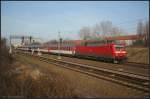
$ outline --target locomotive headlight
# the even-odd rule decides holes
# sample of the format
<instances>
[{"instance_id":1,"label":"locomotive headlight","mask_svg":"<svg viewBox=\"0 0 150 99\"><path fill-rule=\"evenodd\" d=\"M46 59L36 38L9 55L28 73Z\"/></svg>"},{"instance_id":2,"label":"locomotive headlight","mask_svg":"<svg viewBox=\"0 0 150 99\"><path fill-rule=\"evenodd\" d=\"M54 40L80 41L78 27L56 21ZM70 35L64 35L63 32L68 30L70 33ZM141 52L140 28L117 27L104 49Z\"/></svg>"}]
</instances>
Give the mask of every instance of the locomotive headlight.
<instances>
[{"instance_id":1,"label":"locomotive headlight","mask_svg":"<svg viewBox=\"0 0 150 99\"><path fill-rule=\"evenodd\" d=\"M117 57L119 54L119 52L116 51L115 54Z\"/></svg>"}]
</instances>

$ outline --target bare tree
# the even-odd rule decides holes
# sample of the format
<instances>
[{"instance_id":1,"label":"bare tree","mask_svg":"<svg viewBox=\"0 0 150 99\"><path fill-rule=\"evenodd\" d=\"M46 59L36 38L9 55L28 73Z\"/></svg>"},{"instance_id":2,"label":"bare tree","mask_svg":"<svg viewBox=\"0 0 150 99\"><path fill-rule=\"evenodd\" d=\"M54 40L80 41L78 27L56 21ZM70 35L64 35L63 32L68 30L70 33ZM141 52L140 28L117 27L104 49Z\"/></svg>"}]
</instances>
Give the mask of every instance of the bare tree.
<instances>
[{"instance_id":1,"label":"bare tree","mask_svg":"<svg viewBox=\"0 0 150 99\"><path fill-rule=\"evenodd\" d=\"M144 31L145 34L149 35L149 20L145 22L145 26Z\"/></svg>"},{"instance_id":2,"label":"bare tree","mask_svg":"<svg viewBox=\"0 0 150 99\"><path fill-rule=\"evenodd\" d=\"M123 31L118 27L113 27L111 31L111 35L110 33L111 36L116 36L120 35Z\"/></svg>"},{"instance_id":3,"label":"bare tree","mask_svg":"<svg viewBox=\"0 0 150 99\"><path fill-rule=\"evenodd\" d=\"M90 39L91 35L90 36L91 32L90 27L84 27L81 29L80 29L79 33L80 31L79 35L81 38L85 40Z\"/></svg>"},{"instance_id":4,"label":"bare tree","mask_svg":"<svg viewBox=\"0 0 150 99\"><path fill-rule=\"evenodd\" d=\"M139 22L137 25L137 34L145 36L144 37L144 39L142 40L137 40L137 43L138 41L140 45L140 42L142 46L144 43L147 47L149 40L149 20L144 22L140 21Z\"/></svg>"},{"instance_id":5,"label":"bare tree","mask_svg":"<svg viewBox=\"0 0 150 99\"><path fill-rule=\"evenodd\" d=\"M108 36L111 34L112 28L112 22L110 21L104 21L100 23L101 27L101 32L102 30L103 35Z\"/></svg>"},{"instance_id":6,"label":"bare tree","mask_svg":"<svg viewBox=\"0 0 150 99\"><path fill-rule=\"evenodd\" d=\"M137 34L142 35L143 33L143 25L142 21L138 21L140 22L137 24Z\"/></svg>"},{"instance_id":7,"label":"bare tree","mask_svg":"<svg viewBox=\"0 0 150 99\"><path fill-rule=\"evenodd\" d=\"M149 21L150 20L146 21L144 27L143 32L145 35L145 45L147 46L149 42Z\"/></svg>"},{"instance_id":8,"label":"bare tree","mask_svg":"<svg viewBox=\"0 0 150 99\"><path fill-rule=\"evenodd\" d=\"M79 34L80 38L85 39L102 39L106 36L115 36L120 35L122 31L119 27L113 26L112 22L110 21L104 21L99 23L98 23L94 25L94 26L90 28L91 27L83 27L82 30L81 28L79 32L81 32Z\"/></svg>"},{"instance_id":9,"label":"bare tree","mask_svg":"<svg viewBox=\"0 0 150 99\"><path fill-rule=\"evenodd\" d=\"M101 28L100 24L96 24L92 27L91 32L92 39L99 39L103 38L102 31L101 33Z\"/></svg>"}]
</instances>

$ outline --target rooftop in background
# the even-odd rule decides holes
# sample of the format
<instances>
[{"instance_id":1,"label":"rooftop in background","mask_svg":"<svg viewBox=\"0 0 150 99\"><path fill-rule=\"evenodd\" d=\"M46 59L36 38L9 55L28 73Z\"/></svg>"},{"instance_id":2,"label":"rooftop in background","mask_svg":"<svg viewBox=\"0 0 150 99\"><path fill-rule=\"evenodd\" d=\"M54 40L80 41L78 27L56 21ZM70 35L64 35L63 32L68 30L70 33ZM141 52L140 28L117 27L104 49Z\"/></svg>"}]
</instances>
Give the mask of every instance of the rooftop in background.
<instances>
[{"instance_id":1,"label":"rooftop in background","mask_svg":"<svg viewBox=\"0 0 150 99\"><path fill-rule=\"evenodd\" d=\"M107 40L135 40L142 39L146 36L144 35L128 35L126 36L118 36L110 37L106 37Z\"/></svg>"}]
</instances>

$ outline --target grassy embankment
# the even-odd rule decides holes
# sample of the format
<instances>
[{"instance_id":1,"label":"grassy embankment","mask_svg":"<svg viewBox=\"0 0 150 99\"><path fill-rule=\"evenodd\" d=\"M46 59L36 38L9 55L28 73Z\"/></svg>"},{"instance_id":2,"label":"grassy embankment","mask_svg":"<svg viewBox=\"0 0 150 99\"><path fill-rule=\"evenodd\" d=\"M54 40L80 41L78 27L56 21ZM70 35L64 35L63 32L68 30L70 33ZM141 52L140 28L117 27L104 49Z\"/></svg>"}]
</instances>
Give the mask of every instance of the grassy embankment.
<instances>
[{"instance_id":1,"label":"grassy embankment","mask_svg":"<svg viewBox=\"0 0 150 99\"><path fill-rule=\"evenodd\" d=\"M149 48L144 47L146 48L138 47L140 48L136 47L130 47L126 49L128 50L127 51L128 55L127 53L128 61L131 62L144 63L149 64Z\"/></svg>"}]
</instances>

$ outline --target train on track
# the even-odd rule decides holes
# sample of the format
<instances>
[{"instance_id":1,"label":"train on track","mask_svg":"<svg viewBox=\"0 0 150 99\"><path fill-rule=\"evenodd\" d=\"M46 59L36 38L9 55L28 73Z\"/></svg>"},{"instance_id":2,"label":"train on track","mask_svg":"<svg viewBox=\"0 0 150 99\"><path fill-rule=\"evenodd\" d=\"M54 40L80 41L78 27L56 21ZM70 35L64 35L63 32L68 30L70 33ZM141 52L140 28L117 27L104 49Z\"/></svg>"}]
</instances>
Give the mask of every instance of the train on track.
<instances>
[{"instance_id":1,"label":"train on track","mask_svg":"<svg viewBox=\"0 0 150 99\"><path fill-rule=\"evenodd\" d=\"M39 51L43 53L48 53L57 54L73 56L73 57L94 58L100 60L108 61L116 63L124 62L127 58L127 53L125 49L125 44L110 43L104 40L74 40L70 40L68 41L63 41L57 42L59 41L53 41L42 44L36 43L31 43L31 44L19 47L17 49L25 51L30 51L34 50L35 52Z\"/></svg>"}]
</instances>

